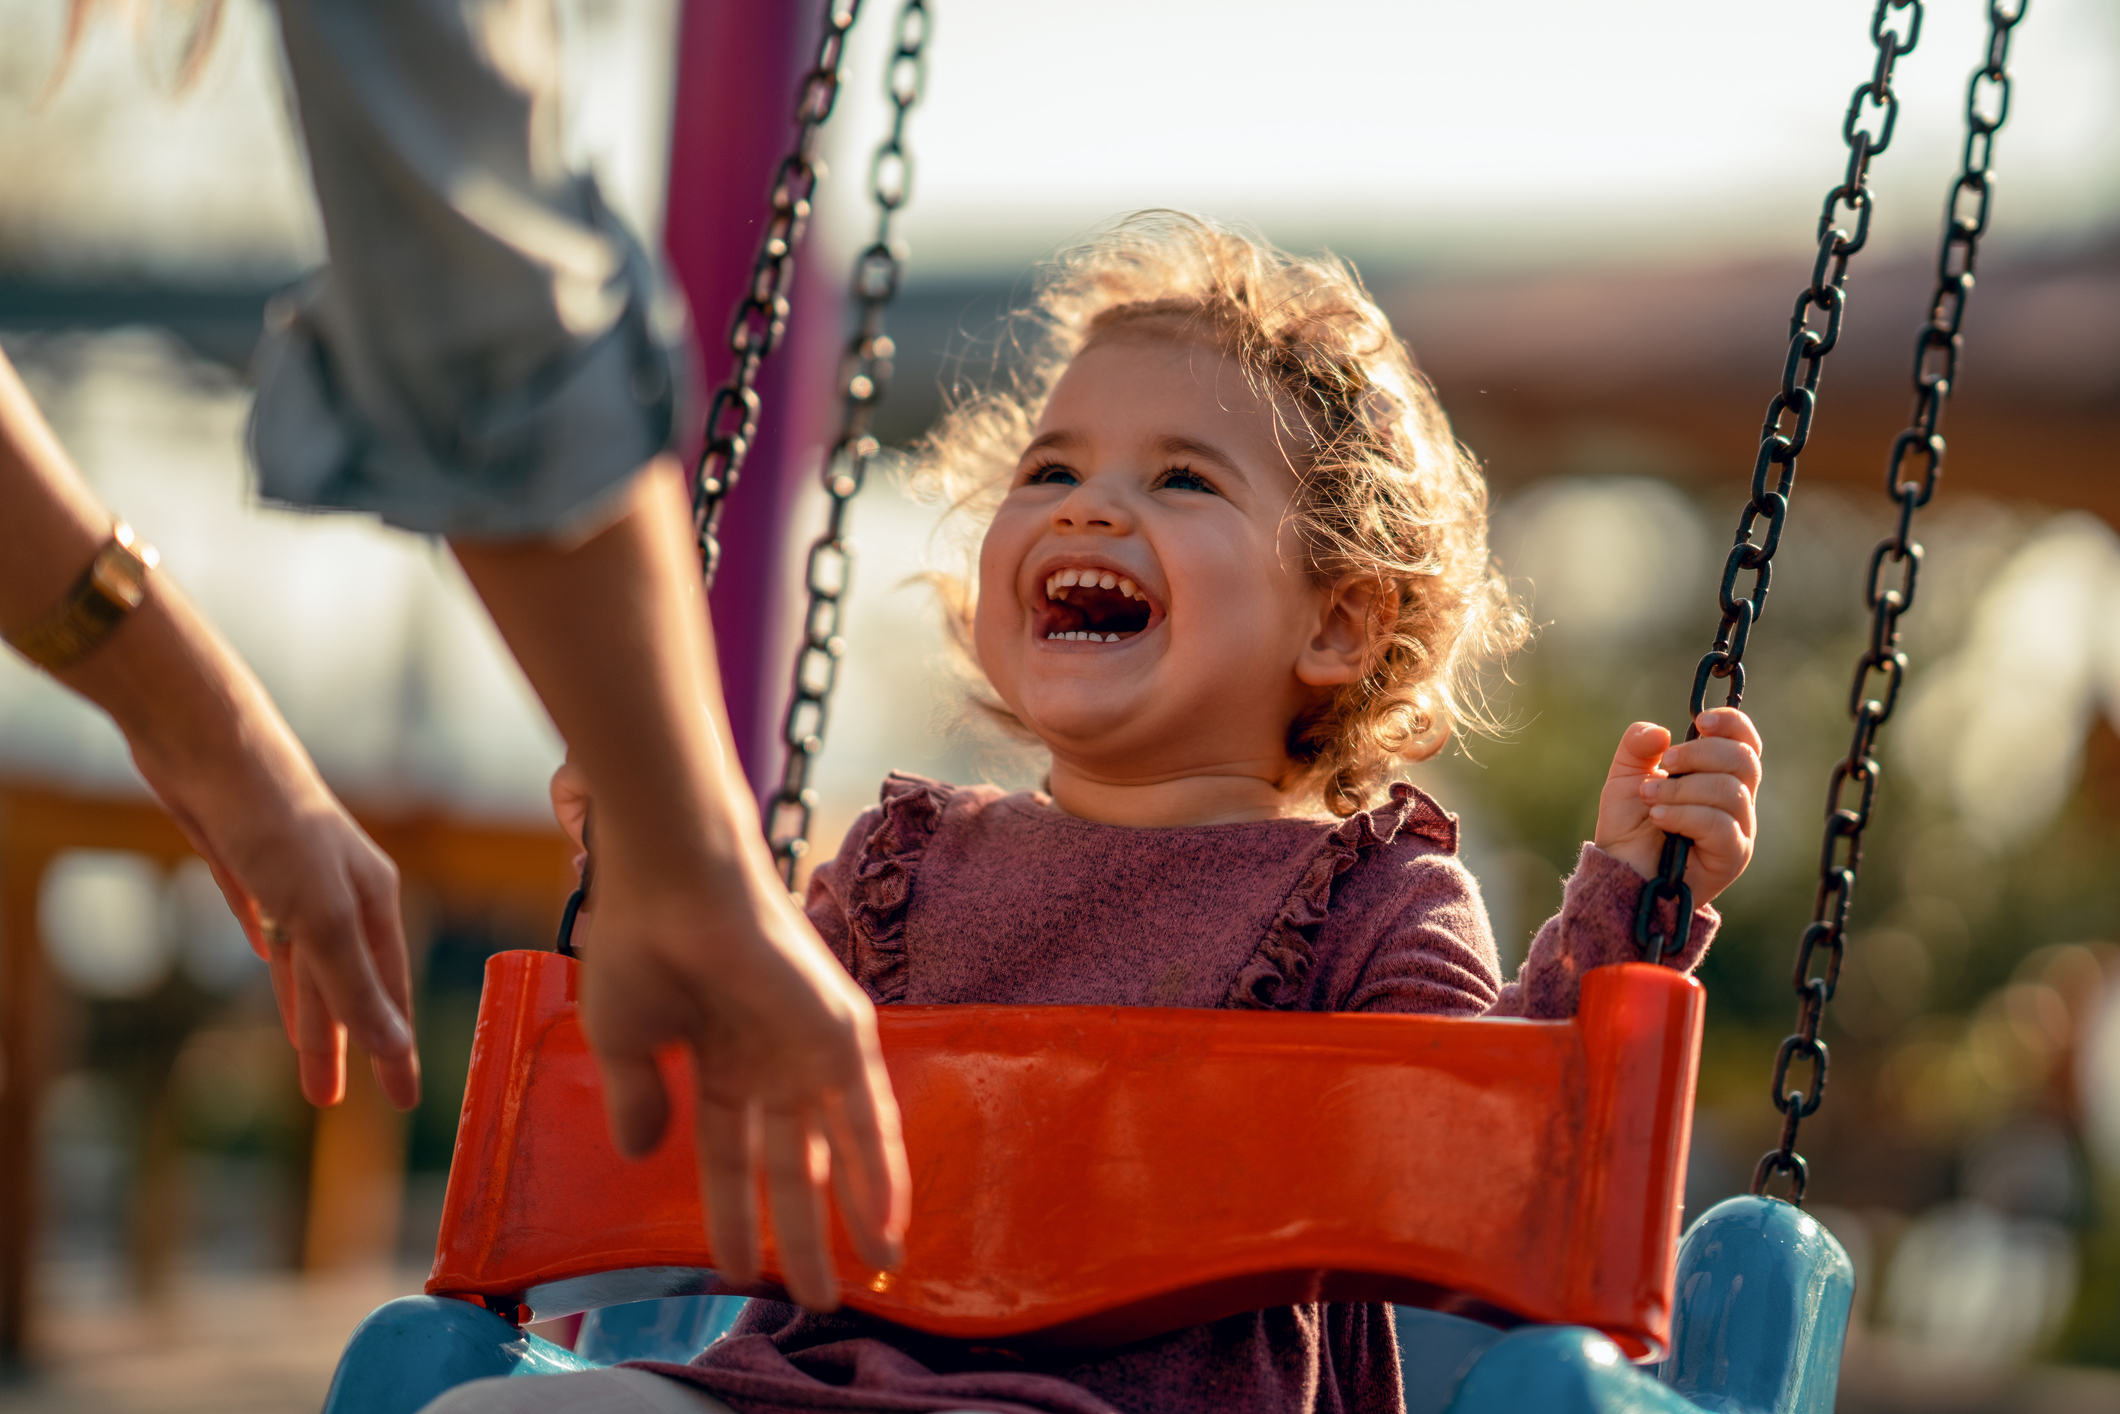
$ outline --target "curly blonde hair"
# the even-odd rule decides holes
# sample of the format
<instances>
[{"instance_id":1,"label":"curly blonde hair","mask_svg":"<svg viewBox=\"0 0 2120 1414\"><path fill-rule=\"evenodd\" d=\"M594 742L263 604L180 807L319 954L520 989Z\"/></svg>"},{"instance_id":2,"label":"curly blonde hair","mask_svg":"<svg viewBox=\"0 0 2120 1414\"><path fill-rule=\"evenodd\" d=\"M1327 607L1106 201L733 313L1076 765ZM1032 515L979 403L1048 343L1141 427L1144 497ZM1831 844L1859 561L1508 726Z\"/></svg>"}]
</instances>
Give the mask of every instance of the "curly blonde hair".
<instances>
[{"instance_id":1,"label":"curly blonde hair","mask_svg":"<svg viewBox=\"0 0 2120 1414\"><path fill-rule=\"evenodd\" d=\"M1004 495L1041 412L1070 361L1097 334L1145 320L1228 353L1294 425L1298 489L1291 513L1312 575L1329 582L1357 574L1377 582L1368 671L1307 709L1288 729L1287 752L1330 811L1343 817L1362 809L1399 762L1433 756L1457 727L1493 730L1479 687L1480 670L1522 644L1529 625L1492 561L1486 542L1487 492L1476 461L1455 439L1432 389L1350 266L1333 257L1297 257L1203 218L1150 210L1121 219L1043 268L1031 302L1007 321L1013 371L1001 387L958 398L915 450L909 482L982 529ZM968 652L976 600L973 579L937 575L956 642ZM988 690L975 696L976 706L1019 734L1022 724Z\"/></svg>"}]
</instances>

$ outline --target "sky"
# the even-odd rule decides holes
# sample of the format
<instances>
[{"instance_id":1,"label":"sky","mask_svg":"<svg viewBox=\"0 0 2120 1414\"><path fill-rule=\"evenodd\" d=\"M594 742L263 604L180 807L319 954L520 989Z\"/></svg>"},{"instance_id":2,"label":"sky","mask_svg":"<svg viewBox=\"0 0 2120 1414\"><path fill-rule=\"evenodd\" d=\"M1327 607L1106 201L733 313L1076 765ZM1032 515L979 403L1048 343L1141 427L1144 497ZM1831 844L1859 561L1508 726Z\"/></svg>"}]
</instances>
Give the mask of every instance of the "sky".
<instances>
[{"instance_id":1,"label":"sky","mask_svg":"<svg viewBox=\"0 0 2120 1414\"><path fill-rule=\"evenodd\" d=\"M1790 228L1802 239L1846 161L1839 130L1850 92L1870 74L1869 5L1859 0L1641 0L1621 6L1546 0L1470 5L1421 0L1227 0L1209 5L1076 0L1066 6L986 3L937 6L929 100L913 124L921 178L907 234L942 260L977 260L1131 207L1173 204L1259 225L1285 240L1383 246L1415 259L1565 261L1574 240L1605 256L1665 250L1692 240L1748 245ZM2120 5L2111 0L2036 0L2012 44L2017 94L1999 157L2007 176L2004 221L2064 232L2111 219L2120 207ZM1917 48L1898 68L1904 109L1892 150L1878 161L1879 197L1917 208L1926 233L1957 160L1965 79L1983 52L1985 6L1970 0L1931 0ZM873 125L881 109L857 75L880 68L879 25L858 45L855 119Z\"/></svg>"},{"instance_id":2,"label":"sky","mask_svg":"<svg viewBox=\"0 0 2120 1414\"><path fill-rule=\"evenodd\" d=\"M1623 8L1556 0L1476 5L1430 0L1226 0L1147 4L1137 0L934 0L928 96L912 121L918 187L904 229L923 271L1013 268L1116 212L1158 204L1253 224L1291 245L1328 243L1365 259L1449 267L1708 257L1806 246L1817 207L1844 164L1840 117L1872 58L1864 0L1640 0ZM273 65L271 17L261 0L231 0L227 31L196 91L173 97L121 23L105 20L56 94L43 94L56 48L58 0L0 1L0 265L184 270L305 265L318 247ZM2017 98L2001 145L1998 232L2065 240L2120 221L2120 0L2034 0L2013 48ZM668 112L671 0L560 0L574 43L576 144L637 219L654 220ZM1901 129L1876 169L1885 244L1929 240L1957 150L1964 80L1982 52L1983 3L1930 0L1918 48L1900 62ZM842 182L823 201L827 237L847 242L862 221L856 189L883 112L878 75L894 4L868 0L833 145Z\"/></svg>"}]
</instances>

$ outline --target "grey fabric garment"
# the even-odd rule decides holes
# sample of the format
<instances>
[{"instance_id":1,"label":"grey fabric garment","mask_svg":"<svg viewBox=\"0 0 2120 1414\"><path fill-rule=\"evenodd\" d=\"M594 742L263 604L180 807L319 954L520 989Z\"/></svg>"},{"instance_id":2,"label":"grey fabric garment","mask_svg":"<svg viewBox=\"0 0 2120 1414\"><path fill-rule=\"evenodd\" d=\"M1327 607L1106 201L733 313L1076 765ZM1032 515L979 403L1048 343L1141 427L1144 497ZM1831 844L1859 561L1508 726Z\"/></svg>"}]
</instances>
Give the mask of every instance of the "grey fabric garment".
<instances>
[{"instance_id":1,"label":"grey fabric garment","mask_svg":"<svg viewBox=\"0 0 2120 1414\"><path fill-rule=\"evenodd\" d=\"M724 1402L687 1384L642 1370L611 1368L560 1374L478 1379L454 1387L426 1405L421 1414L734 1414Z\"/></svg>"},{"instance_id":2,"label":"grey fabric garment","mask_svg":"<svg viewBox=\"0 0 2120 1414\"><path fill-rule=\"evenodd\" d=\"M263 498L286 505L367 511L411 530L490 539L547 535L591 520L633 472L669 444L673 410L672 325L650 258L602 200L592 177L566 170L560 147L558 30L551 0L277 0L289 75L326 228L331 264L270 308L249 438Z\"/></svg>"},{"instance_id":3,"label":"grey fabric garment","mask_svg":"<svg viewBox=\"0 0 2120 1414\"><path fill-rule=\"evenodd\" d=\"M683 1382L638 1369L611 1368L551 1375L486 1378L456 1386L427 1404L420 1414L735 1414L728 1404ZM980 1414L975 1409L955 1414Z\"/></svg>"}]
</instances>

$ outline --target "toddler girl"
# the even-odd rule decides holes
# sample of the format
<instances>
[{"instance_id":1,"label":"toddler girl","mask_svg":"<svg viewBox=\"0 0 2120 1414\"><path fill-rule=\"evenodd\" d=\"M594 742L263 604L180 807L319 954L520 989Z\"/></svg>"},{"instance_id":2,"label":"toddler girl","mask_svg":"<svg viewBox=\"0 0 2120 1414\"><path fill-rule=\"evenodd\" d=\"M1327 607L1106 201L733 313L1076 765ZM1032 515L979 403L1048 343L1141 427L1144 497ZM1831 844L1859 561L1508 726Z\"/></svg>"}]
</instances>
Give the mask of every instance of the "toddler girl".
<instances>
[{"instance_id":1,"label":"toddler girl","mask_svg":"<svg viewBox=\"0 0 2120 1414\"><path fill-rule=\"evenodd\" d=\"M971 591L951 604L988 686L984 709L1051 753L1045 791L1012 794L895 774L808 886L808 916L876 1002L1191 1006L1568 1017L1584 970L1636 958L1631 920L1667 829L1694 840L1688 878L1700 907L1682 965L1693 967L1716 927L1709 901L1742 872L1751 850L1759 739L1739 711L1707 712L1690 744L1642 722L1624 732L1599 803L1597 831L1515 981L1504 984L1478 886L1456 856L1456 819L1390 772L1478 720L1473 673L1525 635L1485 544L1485 488L1404 349L1350 271L1333 260L1296 259L1194 218L1155 212L1128 220L1051 268L1035 304L1046 357L1012 389L959 406L927 443L920 475L987 523ZM688 1367L655 1366L743 1410L1386 1411L1401 1409L1400 1370L1388 1306L1322 1303L1253 1312L1102 1353L1019 1352L924 1336L863 1316L754 1301L733 1332Z\"/></svg>"}]
</instances>

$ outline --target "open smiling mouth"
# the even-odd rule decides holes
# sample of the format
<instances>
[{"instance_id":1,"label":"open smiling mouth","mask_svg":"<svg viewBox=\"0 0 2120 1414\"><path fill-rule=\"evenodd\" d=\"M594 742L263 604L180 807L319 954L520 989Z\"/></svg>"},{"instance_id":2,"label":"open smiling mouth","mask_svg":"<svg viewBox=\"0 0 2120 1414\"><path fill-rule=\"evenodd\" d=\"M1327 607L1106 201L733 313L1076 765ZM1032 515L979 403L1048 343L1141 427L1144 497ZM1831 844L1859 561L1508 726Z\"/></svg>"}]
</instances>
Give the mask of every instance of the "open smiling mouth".
<instances>
[{"instance_id":1,"label":"open smiling mouth","mask_svg":"<svg viewBox=\"0 0 2120 1414\"><path fill-rule=\"evenodd\" d=\"M1145 630L1156 617L1152 603L1131 581L1107 569L1063 569L1048 576L1045 583L1046 609L1042 618L1043 638L1048 641L1120 642Z\"/></svg>"}]
</instances>

